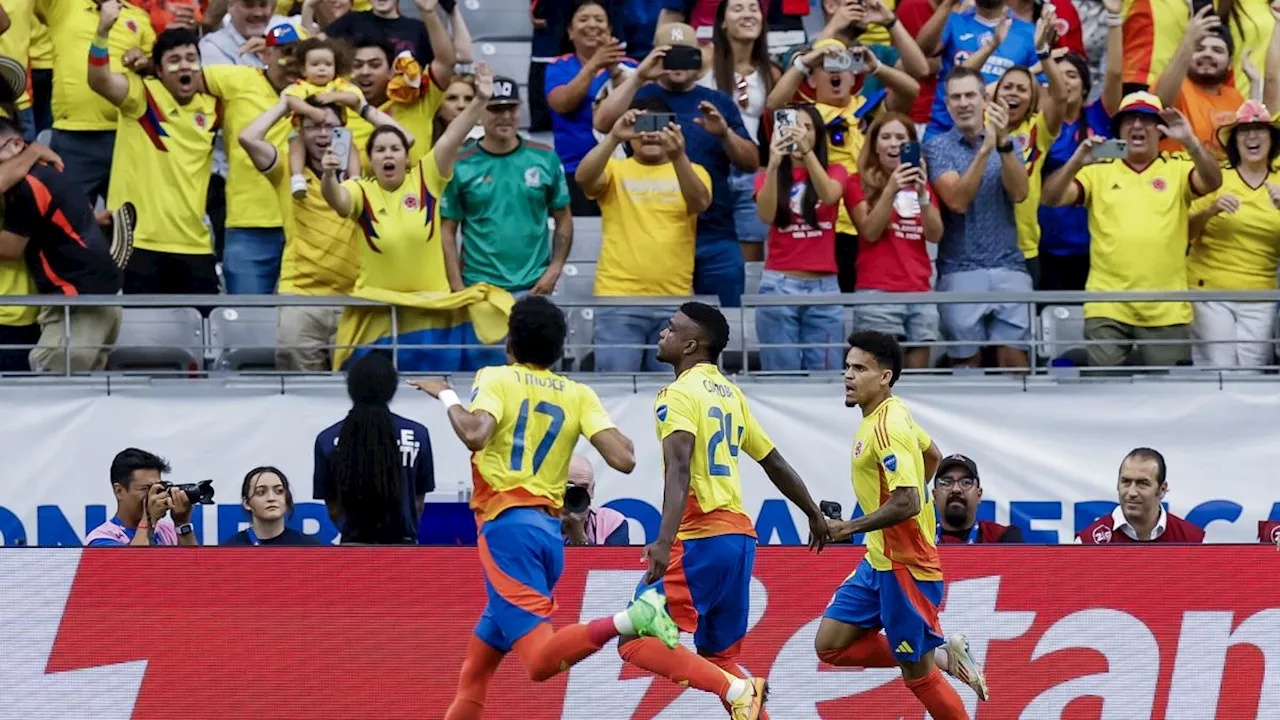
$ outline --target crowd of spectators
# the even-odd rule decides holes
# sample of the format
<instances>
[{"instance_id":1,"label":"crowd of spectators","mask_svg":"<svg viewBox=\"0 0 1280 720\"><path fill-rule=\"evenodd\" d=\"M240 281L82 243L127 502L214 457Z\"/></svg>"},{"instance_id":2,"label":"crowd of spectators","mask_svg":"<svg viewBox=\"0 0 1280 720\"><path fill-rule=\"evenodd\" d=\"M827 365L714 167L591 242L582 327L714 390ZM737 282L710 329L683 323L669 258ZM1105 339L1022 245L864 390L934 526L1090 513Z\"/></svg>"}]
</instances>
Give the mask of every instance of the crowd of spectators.
<instances>
[{"instance_id":1,"label":"crowd of spectators","mask_svg":"<svg viewBox=\"0 0 1280 720\"><path fill-rule=\"evenodd\" d=\"M448 294L484 282L516 294L554 292L570 255L575 217L599 215L603 236L593 282L599 297L717 297L723 307L739 306L751 264L761 264L759 294L795 296L797 305L762 307L756 318L764 370L816 370L837 368L847 322L839 306L805 305L803 296L927 291L972 294L1033 290L1275 290L1280 254L1280 4L1266 0L1120 2L1055 0L587 0L531 3L529 89L476 61L469 29L455 0L415 0L418 19L403 17L398 0L2 0L0 28L0 187L4 195L0 294L253 294L346 295L364 289ZM1260 366L1274 359L1276 303L1088 303L1084 307L1088 365ZM1035 320L1026 304L857 305L853 326L890 332L909 344L908 367L927 366L932 342L945 341L946 364L1025 368ZM68 334L60 310L0 306L0 353L0 371L101 369L121 325L116 308L76 308ZM609 306L595 311L596 370L655 370L652 347L670 308ZM341 312L329 306L280 309L278 369L326 371ZM553 148L519 134L525 103L534 130L550 129ZM802 20L820 12L822 31L806 38Z\"/></svg>"}]
</instances>

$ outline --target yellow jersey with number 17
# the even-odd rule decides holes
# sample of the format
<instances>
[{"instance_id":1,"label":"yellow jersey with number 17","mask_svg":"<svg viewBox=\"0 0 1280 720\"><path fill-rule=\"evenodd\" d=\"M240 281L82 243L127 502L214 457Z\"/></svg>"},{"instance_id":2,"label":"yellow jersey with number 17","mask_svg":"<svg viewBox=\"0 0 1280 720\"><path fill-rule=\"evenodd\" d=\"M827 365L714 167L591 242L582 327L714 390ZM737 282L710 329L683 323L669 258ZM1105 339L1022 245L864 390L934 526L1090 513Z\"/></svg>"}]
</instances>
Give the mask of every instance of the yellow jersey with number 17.
<instances>
[{"instance_id":1,"label":"yellow jersey with number 17","mask_svg":"<svg viewBox=\"0 0 1280 720\"><path fill-rule=\"evenodd\" d=\"M510 507L547 507L556 512L562 507L570 460L579 435L589 438L602 431L615 427L595 392L589 387L547 370L520 364L483 368L475 376L470 405L471 412L485 411L496 420L496 429L486 446L472 456L474 490L471 506L482 521L492 520Z\"/></svg>"},{"instance_id":2,"label":"yellow jersey with number 17","mask_svg":"<svg viewBox=\"0 0 1280 720\"><path fill-rule=\"evenodd\" d=\"M680 540L732 534L756 535L753 523L743 508L741 479L738 466L738 451L742 450L758 462L775 449L772 441L754 418L740 389L726 379L714 364L700 363L682 373L675 381L659 392L655 402L658 438L660 442L675 432L684 431L694 435L694 448L690 462L689 497L678 533Z\"/></svg>"},{"instance_id":3,"label":"yellow jersey with number 17","mask_svg":"<svg viewBox=\"0 0 1280 720\"><path fill-rule=\"evenodd\" d=\"M916 516L885 529L865 533L866 559L874 569L884 571L905 567L916 579L924 581L942 580L942 571L936 544L936 522L932 500L926 488L924 453L932 443L931 438L913 419L909 410L897 397L891 396L863 419L857 432L852 461L852 474L855 493L862 514L868 515L880 508L894 490L904 487L916 488L922 507Z\"/></svg>"}]
</instances>

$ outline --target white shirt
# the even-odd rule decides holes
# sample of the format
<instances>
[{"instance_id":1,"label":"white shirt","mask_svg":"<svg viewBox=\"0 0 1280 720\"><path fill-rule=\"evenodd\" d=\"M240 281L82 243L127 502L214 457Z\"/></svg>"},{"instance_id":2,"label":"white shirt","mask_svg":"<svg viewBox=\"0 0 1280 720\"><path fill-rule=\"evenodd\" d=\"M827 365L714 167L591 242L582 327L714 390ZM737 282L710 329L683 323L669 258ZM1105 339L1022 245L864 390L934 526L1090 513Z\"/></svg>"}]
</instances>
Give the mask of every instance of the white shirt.
<instances>
[{"instance_id":1,"label":"white shirt","mask_svg":"<svg viewBox=\"0 0 1280 720\"><path fill-rule=\"evenodd\" d=\"M758 71L750 74L746 78L748 104L745 110L738 104L745 127L753 141L758 141L758 134L762 117L765 111L766 95L763 79ZM716 85L714 69L698 79L697 84L714 90L720 89ZM735 87L728 93L735 104L738 102L737 91Z\"/></svg>"},{"instance_id":2,"label":"white shirt","mask_svg":"<svg viewBox=\"0 0 1280 720\"><path fill-rule=\"evenodd\" d=\"M1123 532L1132 539L1136 541L1140 540L1136 530L1128 521L1124 514L1121 506L1117 506L1112 512L1113 526L1113 532ZM1162 505L1156 524L1152 530L1149 541L1154 541L1165 532L1167 524L1167 514Z\"/></svg>"}]
</instances>

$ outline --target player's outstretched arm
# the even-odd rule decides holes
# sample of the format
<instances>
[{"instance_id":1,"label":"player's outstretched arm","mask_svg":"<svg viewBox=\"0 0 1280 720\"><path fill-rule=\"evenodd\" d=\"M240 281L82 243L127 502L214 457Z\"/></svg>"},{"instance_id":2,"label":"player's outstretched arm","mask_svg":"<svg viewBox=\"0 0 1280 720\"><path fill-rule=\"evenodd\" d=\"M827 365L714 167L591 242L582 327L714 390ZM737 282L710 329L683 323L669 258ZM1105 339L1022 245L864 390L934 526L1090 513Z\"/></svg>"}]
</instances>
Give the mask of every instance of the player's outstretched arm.
<instances>
[{"instance_id":1,"label":"player's outstretched arm","mask_svg":"<svg viewBox=\"0 0 1280 720\"><path fill-rule=\"evenodd\" d=\"M830 534L828 524L818 505L811 496L805 485L794 469L775 447L759 464L771 481L788 500L802 510L809 519L810 529L809 548L819 552L830 539Z\"/></svg>"},{"instance_id":2,"label":"player's outstretched arm","mask_svg":"<svg viewBox=\"0 0 1280 720\"><path fill-rule=\"evenodd\" d=\"M470 412L464 407L446 380L437 379L407 380L408 384L440 400L445 404L450 422L455 432L470 451L477 452L483 449L493 435L497 424L495 418L486 411Z\"/></svg>"},{"instance_id":3,"label":"player's outstretched arm","mask_svg":"<svg viewBox=\"0 0 1280 720\"><path fill-rule=\"evenodd\" d=\"M923 454L924 464L924 478L926 486L936 475L937 470L943 458L943 454L935 442L931 442L928 448L924 450Z\"/></svg>"},{"instance_id":4,"label":"player's outstretched arm","mask_svg":"<svg viewBox=\"0 0 1280 720\"><path fill-rule=\"evenodd\" d=\"M631 473L635 466L634 443L617 428L607 428L591 436L590 442L601 455L610 467L625 474Z\"/></svg>"},{"instance_id":5,"label":"player's outstretched arm","mask_svg":"<svg viewBox=\"0 0 1280 720\"><path fill-rule=\"evenodd\" d=\"M645 583L654 583L664 575L670 558L670 552L686 507L690 483L690 468L695 438L692 433L685 431L675 431L666 436L662 442L665 468L663 508L658 540L646 546L643 557L650 563L645 578Z\"/></svg>"},{"instance_id":6,"label":"player's outstretched arm","mask_svg":"<svg viewBox=\"0 0 1280 720\"><path fill-rule=\"evenodd\" d=\"M887 501L879 508L871 513L850 521L829 521L833 542L841 542L857 534L888 528L918 515L921 509L921 499L920 494L915 487L898 487L891 491Z\"/></svg>"}]
</instances>

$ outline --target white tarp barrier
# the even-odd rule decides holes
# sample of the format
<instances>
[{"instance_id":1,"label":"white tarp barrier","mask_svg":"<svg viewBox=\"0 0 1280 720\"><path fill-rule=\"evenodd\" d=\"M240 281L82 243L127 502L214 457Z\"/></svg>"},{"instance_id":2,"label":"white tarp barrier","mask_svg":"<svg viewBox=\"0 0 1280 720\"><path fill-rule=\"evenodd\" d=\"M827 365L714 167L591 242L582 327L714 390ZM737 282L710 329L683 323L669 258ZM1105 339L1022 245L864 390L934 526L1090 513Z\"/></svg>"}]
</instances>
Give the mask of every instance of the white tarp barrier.
<instances>
[{"instance_id":1,"label":"white tarp barrier","mask_svg":"<svg viewBox=\"0 0 1280 720\"><path fill-rule=\"evenodd\" d=\"M1280 482L1271 476L1280 468L1280 385L1260 382L1216 383L1170 380L1160 382L986 386L907 384L899 390L944 453L963 452L978 461L989 518L1022 525L1034 542L1069 542L1075 530L1113 507L1118 463L1136 445L1158 448L1168 458L1169 509L1204 526L1210 542L1256 542L1257 521L1280 516ZM201 540L210 544L240 528L239 487L245 471L259 464L275 464L290 475L304 531L334 534L319 503L310 503L315 434L344 416L349 404L342 387L271 389L191 382L119 389L21 386L0 387L0 442L5 460L0 478L0 530L6 544L76 544L115 509L107 470L116 451L134 445L170 459L175 483L214 478L219 506L203 508L199 523ZM844 408L842 386L832 383L762 381L743 384L756 415L817 498L841 502L846 518L855 505L849 478L851 440L861 416L857 408ZM614 473L588 448L597 470L597 503L611 502L633 518L632 541L639 543L656 526L662 491L660 447L654 436L653 398L658 385L601 384L595 386L621 429L636 441L638 464L630 477ZM468 453L452 433L439 403L406 387L398 396L393 410L424 423L431 430L438 490L430 500L456 500L461 483L470 483ZM755 518L763 542L803 542L808 526L744 454L746 510Z\"/></svg>"}]
</instances>

